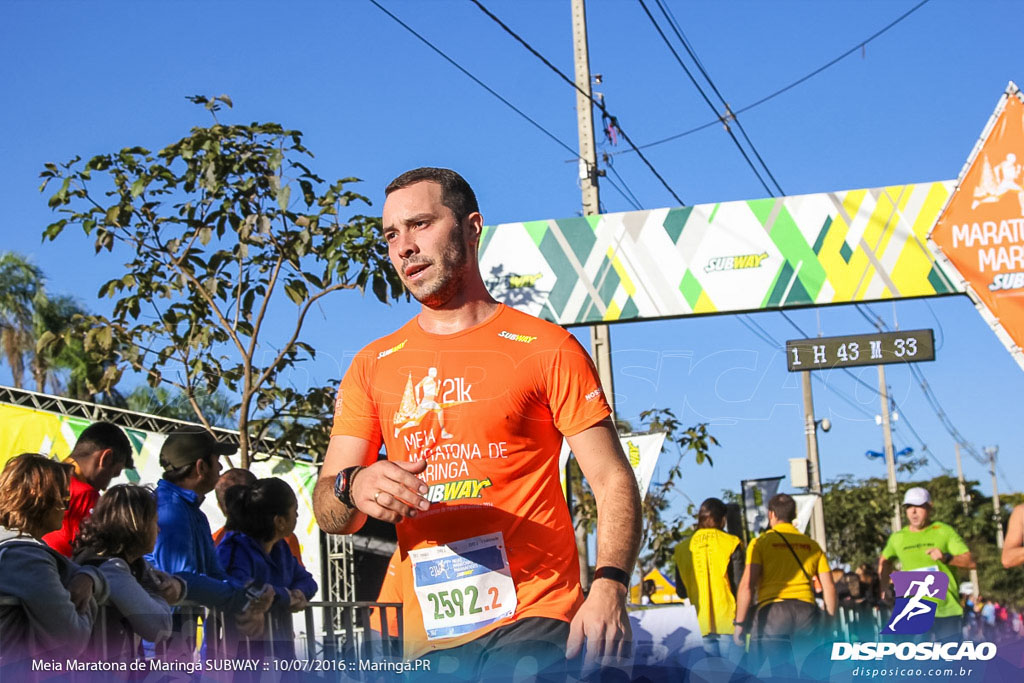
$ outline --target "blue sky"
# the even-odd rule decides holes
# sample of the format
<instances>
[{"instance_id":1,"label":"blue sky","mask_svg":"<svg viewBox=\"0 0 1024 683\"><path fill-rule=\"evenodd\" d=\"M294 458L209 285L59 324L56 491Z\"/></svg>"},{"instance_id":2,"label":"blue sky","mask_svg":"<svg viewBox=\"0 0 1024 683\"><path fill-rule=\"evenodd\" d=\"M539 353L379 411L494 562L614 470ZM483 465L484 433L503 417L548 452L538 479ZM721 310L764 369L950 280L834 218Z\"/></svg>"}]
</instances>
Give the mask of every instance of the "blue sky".
<instances>
[{"instance_id":1,"label":"blue sky","mask_svg":"<svg viewBox=\"0 0 1024 683\"><path fill-rule=\"evenodd\" d=\"M37 179L43 164L139 144L157 149L209 120L185 95L228 93L236 103L224 121L275 121L306 132L305 143L317 155L311 167L327 179L356 175L378 212L385 183L403 170L422 165L450 166L475 185L487 224L577 215L581 205L572 156L442 59L367 1L315 2L36 3L18 0L0 5L0 71L6 105L0 112L0 197L5 208L2 247L29 255L48 274L51 291L74 294L93 311L109 310L93 293L125 262L117 254L94 256L86 239L72 234L42 245L41 231L52 219ZM740 120L787 195L955 178L1009 80L1024 81L1019 3L930 1L892 29L807 82L741 115ZM687 466L683 492L697 502L747 478L788 474L788 458L805 454L799 378L786 372L783 354L730 316L617 325L611 333L619 415L633 421L644 408L671 407L684 422L709 421L720 442L714 468ZM907 2L669 2L669 6L704 66L735 111L794 81L866 39L917 3ZM963 297L871 305L890 326L935 328L938 359L921 367L950 419L975 446L1000 445L1001 491L1021 489L1023 422L1015 418L1024 375ZM697 127L715 118L654 31L637 1L592 0L588 5L592 72L603 74L599 90L629 136L642 144ZM564 142L576 147L574 92L467 0L381 3ZM645 152L681 198L691 204L763 197L766 193L718 124ZM882 447L878 395L839 372L814 385L817 417L831 417L833 430L819 438L824 477L884 475L884 466L862 454ZM291 379L298 386L340 379L352 353L415 314L411 304L386 306L345 293L326 301L306 337L319 350L318 361ZM487 1L486 5L566 73L573 73L569 1ZM907 369L892 367L888 379L902 412L895 445L922 449L911 425L933 454L926 477L954 467L952 442ZM790 314L809 336L851 334L870 330L860 313L847 306ZM633 154L615 154L614 167L645 209L676 203ZM778 342L802 336L778 313L760 313L751 318ZM607 212L632 208L607 184L601 199ZM965 474L991 489L985 469L965 455ZM878 386L871 366L854 372L868 385Z\"/></svg>"}]
</instances>

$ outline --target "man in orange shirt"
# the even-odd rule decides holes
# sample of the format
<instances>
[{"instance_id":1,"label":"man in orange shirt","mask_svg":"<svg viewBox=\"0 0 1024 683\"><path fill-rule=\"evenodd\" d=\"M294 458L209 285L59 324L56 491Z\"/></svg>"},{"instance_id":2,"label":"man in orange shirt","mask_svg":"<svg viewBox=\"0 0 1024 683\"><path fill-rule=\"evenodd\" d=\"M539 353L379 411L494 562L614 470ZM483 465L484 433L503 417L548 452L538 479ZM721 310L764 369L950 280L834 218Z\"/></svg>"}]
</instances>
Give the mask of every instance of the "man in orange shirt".
<instances>
[{"instance_id":1,"label":"man in orange shirt","mask_svg":"<svg viewBox=\"0 0 1024 683\"><path fill-rule=\"evenodd\" d=\"M594 365L573 336L563 329L495 302L485 287L476 256L484 226L473 192L462 177L448 169L422 168L405 173L388 185L383 211L383 235L392 262L409 292L422 304L419 314L396 332L368 345L355 357L340 387L331 440L314 495L314 509L321 528L330 533L354 533L368 516L397 524L399 548L409 571L401 571L408 657L425 654L441 663L447 654L469 678L506 677L526 654L549 672L585 648L588 661L624 656L631 638L624 600L639 546L640 502L635 478L619 443ZM595 494L598 506L597 572L588 596L583 600L572 524L558 478L558 455L563 437L567 440ZM382 444L388 459L376 460Z\"/></svg>"}]
</instances>

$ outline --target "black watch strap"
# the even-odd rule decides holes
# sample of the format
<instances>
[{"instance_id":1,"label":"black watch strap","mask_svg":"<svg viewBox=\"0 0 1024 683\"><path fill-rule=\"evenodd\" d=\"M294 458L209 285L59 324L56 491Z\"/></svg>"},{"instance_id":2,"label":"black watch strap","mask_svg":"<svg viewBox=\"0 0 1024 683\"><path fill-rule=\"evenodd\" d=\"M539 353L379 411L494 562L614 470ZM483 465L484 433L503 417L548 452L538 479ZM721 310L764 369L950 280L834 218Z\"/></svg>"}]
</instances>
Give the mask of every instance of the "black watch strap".
<instances>
[{"instance_id":1,"label":"black watch strap","mask_svg":"<svg viewBox=\"0 0 1024 683\"><path fill-rule=\"evenodd\" d=\"M609 579L620 583L628 589L630 582L630 575L623 570L613 566L605 566L597 567L594 575L594 579Z\"/></svg>"},{"instance_id":2,"label":"black watch strap","mask_svg":"<svg viewBox=\"0 0 1024 683\"><path fill-rule=\"evenodd\" d=\"M351 508L355 506L352 500L352 482L357 472L363 468L358 465L345 468L340 471L336 477L334 484L334 494L339 501L346 506Z\"/></svg>"}]
</instances>

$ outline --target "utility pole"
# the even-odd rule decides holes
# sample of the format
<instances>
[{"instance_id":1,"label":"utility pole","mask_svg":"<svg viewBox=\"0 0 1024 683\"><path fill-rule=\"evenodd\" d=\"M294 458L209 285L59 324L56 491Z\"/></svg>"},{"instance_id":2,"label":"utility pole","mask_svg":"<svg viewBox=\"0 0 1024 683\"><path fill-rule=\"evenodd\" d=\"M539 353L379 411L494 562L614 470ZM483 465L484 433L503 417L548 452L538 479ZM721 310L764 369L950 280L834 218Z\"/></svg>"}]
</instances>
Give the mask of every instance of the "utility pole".
<instances>
[{"instance_id":1,"label":"utility pole","mask_svg":"<svg viewBox=\"0 0 1024 683\"><path fill-rule=\"evenodd\" d=\"M961 455L959 441L955 446L959 494L961 502L963 513L965 517L969 517L969 507L962 467ZM979 579L976 568L970 570L970 578L973 587L973 591L972 595L976 598L980 593Z\"/></svg>"},{"instance_id":2,"label":"utility pole","mask_svg":"<svg viewBox=\"0 0 1024 683\"><path fill-rule=\"evenodd\" d=\"M895 500L897 489L894 452L892 440L889 404L884 366L878 364L879 390L881 402L881 417L884 440L884 450L887 469L888 489L894 500L894 512L892 520L892 531L899 531L902 527L902 520L899 500Z\"/></svg>"},{"instance_id":3,"label":"utility pole","mask_svg":"<svg viewBox=\"0 0 1024 683\"><path fill-rule=\"evenodd\" d=\"M582 197L582 209L584 216L599 214L599 193L597 181L597 166L591 95L591 77L589 63L586 16L584 0L571 0L575 73L575 83L579 89L576 96L577 104L579 151L579 179ZM612 409L614 420L614 391L611 368L610 337L607 325L595 325L590 327L591 341L591 353L607 400ZM580 561L580 579L584 591L589 590L589 549L586 528L579 520L573 520L578 554ZM566 481L567 491L571 483L568 462L566 468Z\"/></svg>"},{"instance_id":4,"label":"utility pole","mask_svg":"<svg viewBox=\"0 0 1024 683\"><path fill-rule=\"evenodd\" d=\"M993 516L997 530L997 544L998 548L1002 549L1004 542L997 481L996 472L996 457L999 449L997 445L983 448L989 459L989 471L992 479L993 497Z\"/></svg>"},{"instance_id":5,"label":"utility pole","mask_svg":"<svg viewBox=\"0 0 1024 683\"><path fill-rule=\"evenodd\" d=\"M815 495L811 524L811 537L820 545L823 552L827 554L825 532L825 528L817 436L817 425L814 415L810 370L801 372L805 418L805 430L809 463L810 485L811 490Z\"/></svg>"},{"instance_id":6,"label":"utility pole","mask_svg":"<svg viewBox=\"0 0 1024 683\"><path fill-rule=\"evenodd\" d=\"M582 210L584 216L599 214L599 202L598 175L591 95L591 79L589 59L585 4L584 0L571 0L572 14L575 73L575 83L579 89L576 96L577 104L579 150L579 179L582 197ZM606 398L612 409L614 420L614 387L612 374L610 333L607 324L590 325L591 351Z\"/></svg>"}]
</instances>

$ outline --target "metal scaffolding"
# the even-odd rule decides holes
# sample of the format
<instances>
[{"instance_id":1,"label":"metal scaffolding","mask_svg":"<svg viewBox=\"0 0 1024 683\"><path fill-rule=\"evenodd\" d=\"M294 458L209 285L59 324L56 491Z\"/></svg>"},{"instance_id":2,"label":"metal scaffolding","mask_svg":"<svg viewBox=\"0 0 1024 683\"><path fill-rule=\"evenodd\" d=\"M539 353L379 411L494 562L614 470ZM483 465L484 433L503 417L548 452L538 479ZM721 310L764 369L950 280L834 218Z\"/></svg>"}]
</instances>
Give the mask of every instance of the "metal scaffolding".
<instances>
[{"instance_id":1,"label":"metal scaffolding","mask_svg":"<svg viewBox=\"0 0 1024 683\"><path fill-rule=\"evenodd\" d=\"M168 433L176 429L197 424L180 420L142 413L120 408L0 385L0 402L45 411L83 418L92 421L104 421L126 428L156 433ZM263 455L269 454L296 461L316 463L317 459L301 444L278 444L266 439L261 439L254 450ZM239 431L214 427L212 430L219 440L237 446L239 442Z\"/></svg>"}]
</instances>

